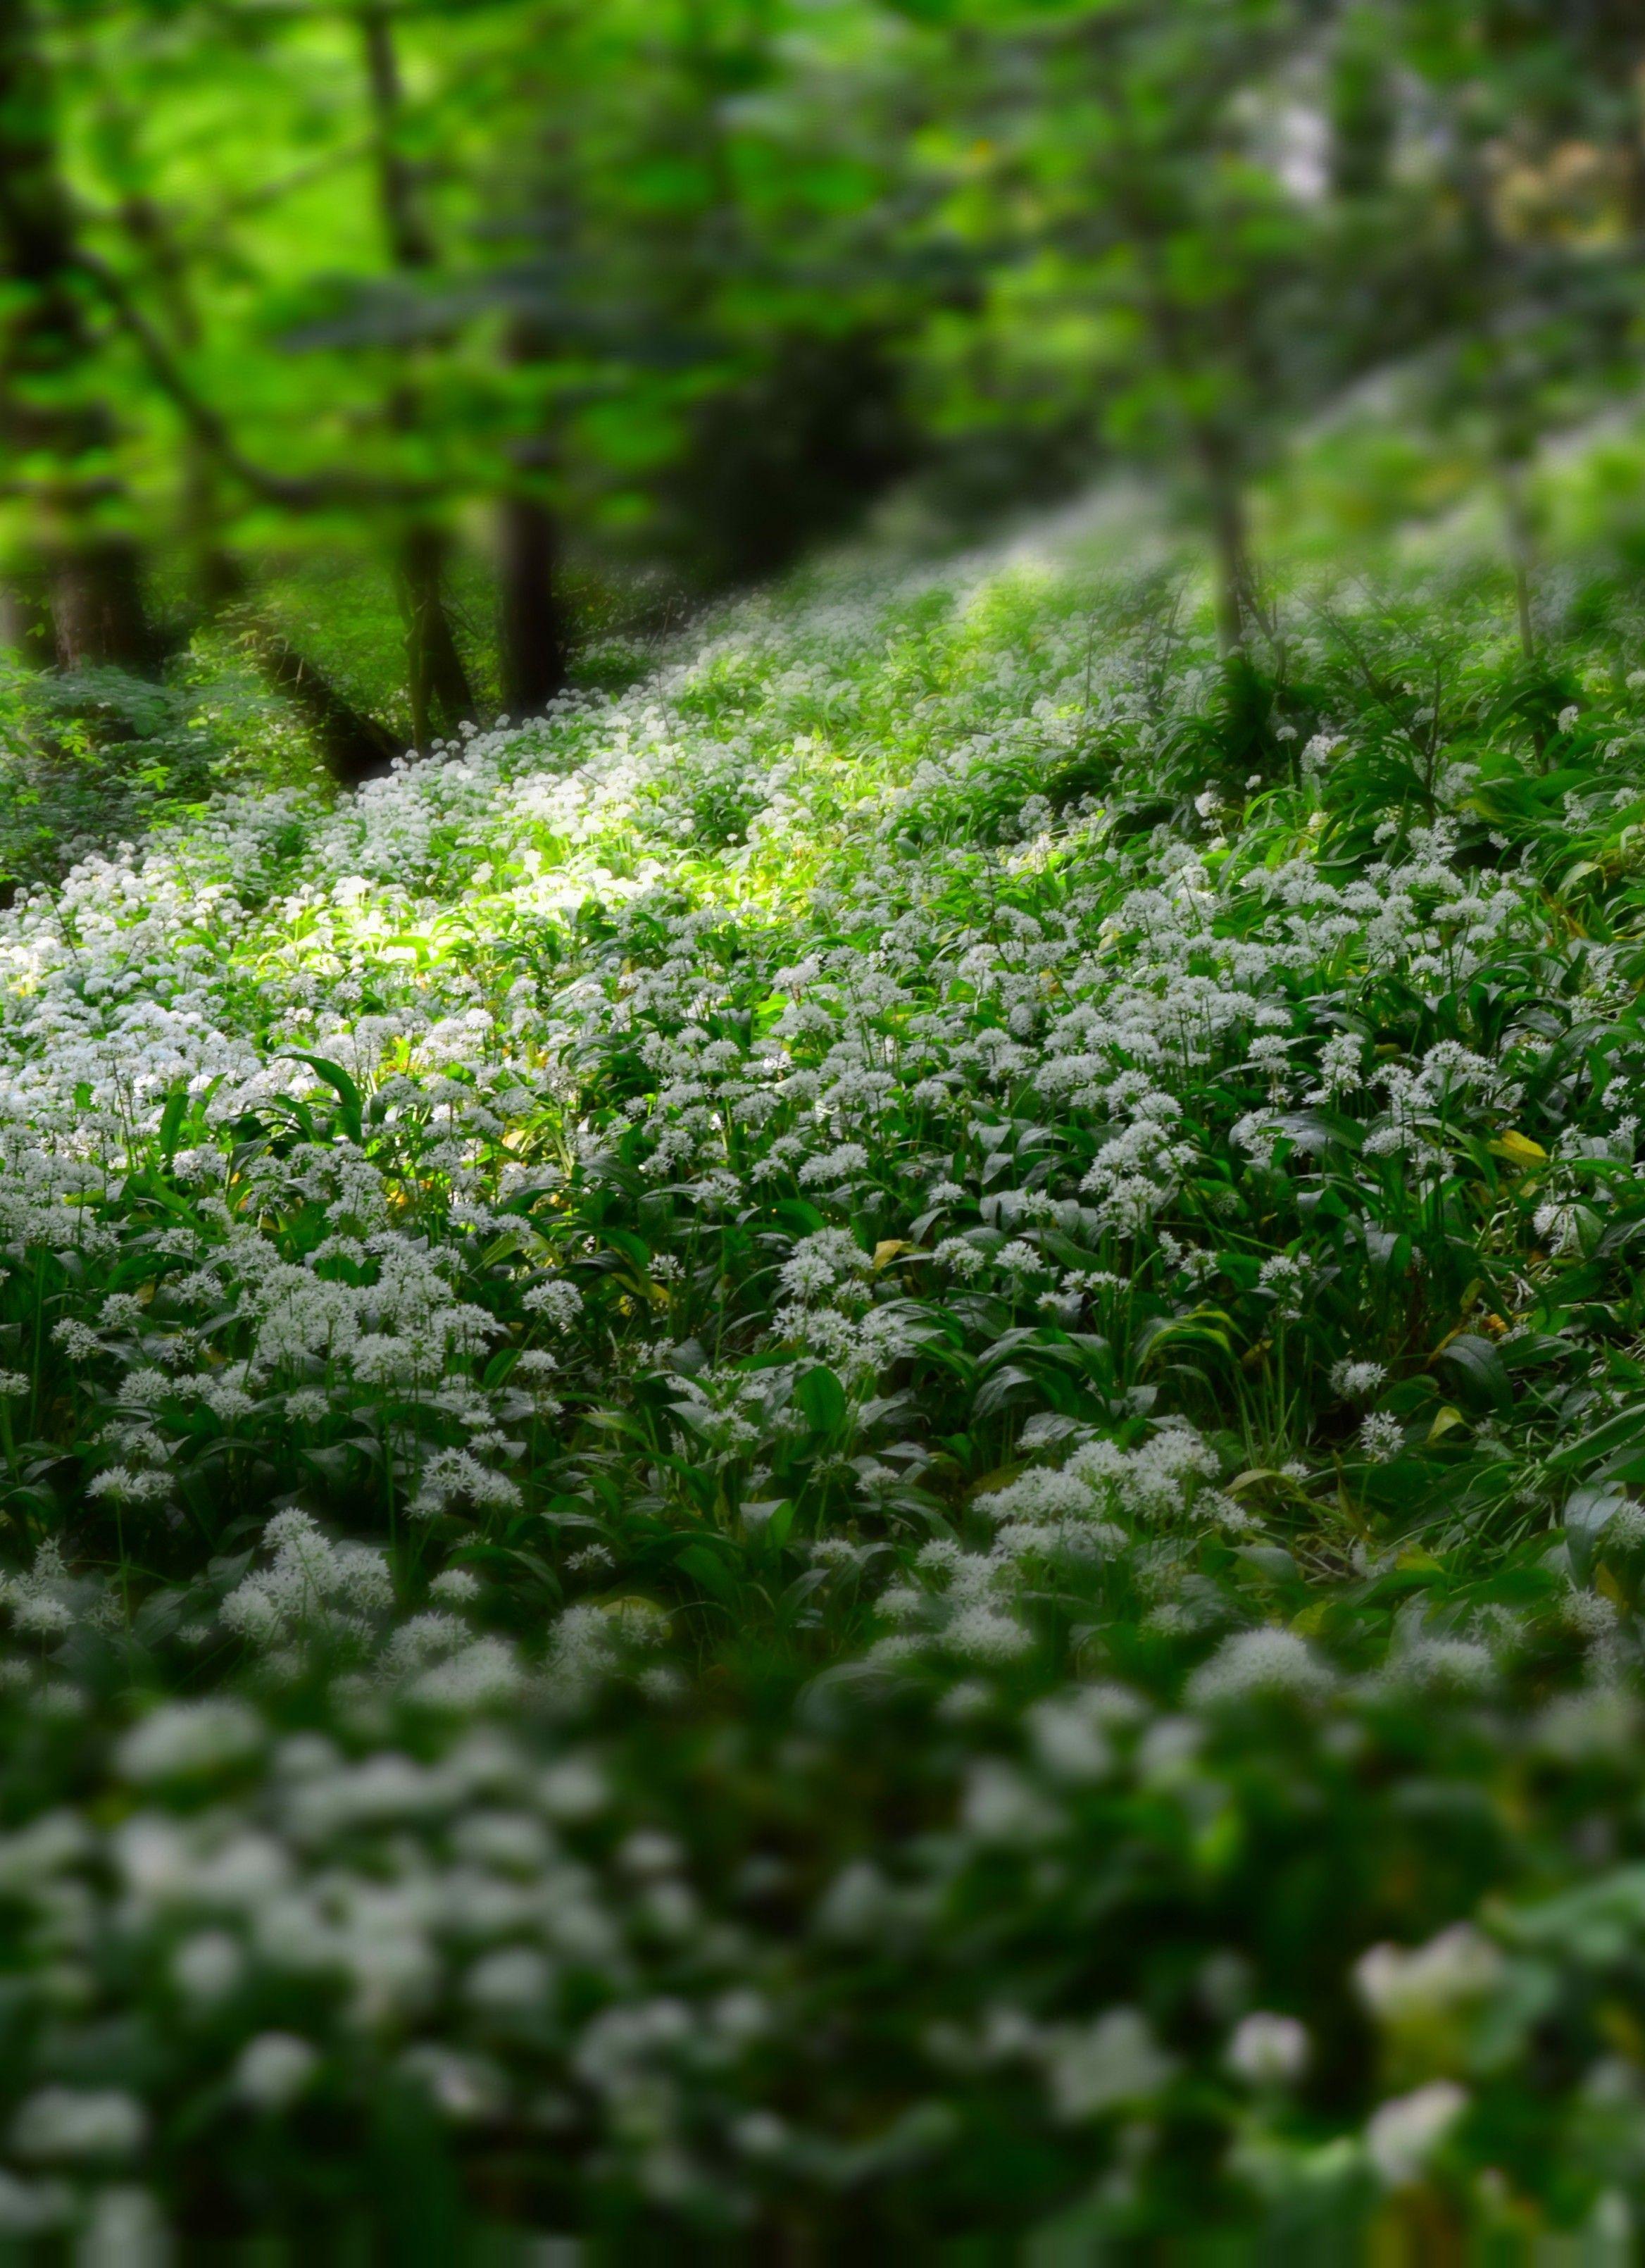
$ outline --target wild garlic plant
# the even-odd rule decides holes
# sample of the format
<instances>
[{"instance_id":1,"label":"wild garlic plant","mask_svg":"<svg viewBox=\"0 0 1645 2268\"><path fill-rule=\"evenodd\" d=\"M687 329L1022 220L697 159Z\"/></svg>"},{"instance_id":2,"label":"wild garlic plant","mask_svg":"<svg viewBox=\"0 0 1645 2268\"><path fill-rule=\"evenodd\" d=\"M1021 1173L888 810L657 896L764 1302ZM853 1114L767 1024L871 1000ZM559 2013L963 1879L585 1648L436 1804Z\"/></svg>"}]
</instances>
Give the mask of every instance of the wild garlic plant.
<instances>
[{"instance_id":1,"label":"wild garlic plant","mask_svg":"<svg viewBox=\"0 0 1645 2268\"><path fill-rule=\"evenodd\" d=\"M1292 595L1281 670L1224 669L1153 593L1068 555L838 574L728 611L632 689L464 740L333 806L289 792L232 798L0 914L0 2231L47 2242L305 2235L394 2216L453 2257L477 2228L766 2247L970 2231L1135 2235L1622 2226L1645 2198L1645 2059L1621 2011L1645 1946L1639 1734L1645 1410L1638 1280L1645 695L1600 635L1531 685L1485 593L1446 595L1473 636L1439 686L1397 608Z\"/></svg>"}]
</instances>

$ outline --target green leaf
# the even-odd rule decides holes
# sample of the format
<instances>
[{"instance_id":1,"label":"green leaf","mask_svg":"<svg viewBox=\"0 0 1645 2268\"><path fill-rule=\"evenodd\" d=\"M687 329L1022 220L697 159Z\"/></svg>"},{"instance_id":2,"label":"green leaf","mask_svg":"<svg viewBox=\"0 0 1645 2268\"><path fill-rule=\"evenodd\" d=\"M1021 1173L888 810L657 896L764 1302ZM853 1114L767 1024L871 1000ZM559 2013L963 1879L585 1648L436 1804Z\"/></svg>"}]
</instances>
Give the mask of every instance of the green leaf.
<instances>
[{"instance_id":1,"label":"green leaf","mask_svg":"<svg viewBox=\"0 0 1645 2268\"><path fill-rule=\"evenodd\" d=\"M730 1604L737 1598L738 1588L735 1577L720 1554L702 1542L694 1542L676 1556L675 1564L679 1569L721 1602Z\"/></svg>"},{"instance_id":2,"label":"green leaf","mask_svg":"<svg viewBox=\"0 0 1645 2268\"><path fill-rule=\"evenodd\" d=\"M1450 1366L1499 1410L1505 1412L1512 1406L1512 1383L1497 1350L1487 1341L1473 1334L1463 1334L1441 1350L1435 1359Z\"/></svg>"},{"instance_id":3,"label":"green leaf","mask_svg":"<svg viewBox=\"0 0 1645 2268\"><path fill-rule=\"evenodd\" d=\"M1617 1512L1629 1501L1621 1492L1597 1486L1586 1486L1575 1491L1563 1508L1562 1521L1573 1574L1579 1584L1588 1581L1598 1541Z\"/></svg>"},{"instance_id":4,"label":"green leaf","mask_svg":"<svg viewBox=\"0 0 1645 2268\"><path fill-rule=\"evenodd\" d=\"M1617 1413L1568 1447L1554 1452L1548 1460L1551 1469L1562 1471L1597 1467L1601 1476L1614 1469L1617 1462L1645 1450L1645 1403L1638 1403Z\"/></svg>"},{"instance_id":5,"label":"green leaf","mask_svg":"<svg viewBox=\"0 0 1645 2268\"><path fill-rule=\"evenodd\" d=\"M616 1228L606 1227L600 1233L605 1242L628 1260L642 1277L648 1276L651 1260L651 1252L644 1240L634 1233Z\"/></svg>"},{"instance_id":6,"label":"green leaf","mask_svg":"<svg viewBox=\"0 0 1645 2268\"><path fill-rule=\"evenodd\" d=\"M187 1086L179 1084L169 1094L161 1116L157 1138L162 1155L169 1161L174 1154L189 1099Z\"/></svg>"},{"instance_id":7,"label":"green leaf","mask_svg":"<svg viewBox=\"0 0 1645 2268\"><path fill-rule=\"evenodd\" d=\"M287 1058L305 1062L340 1098L340 1118L349 1138L357 1145L363 1142L364 1104L358 1088L347 1071L333 1060L301 1050L281 1050L275 1059Z\"/></svg>"},{"instance_id":8,"label":"green leaf","mask_svg":"<svg viewBox=\"0 0 1645 2268\"><path fill-rule=\"evenodd\" d=\"M835 1432L844 1425L848 1405L845 1391L836 1374L828 1366L819 1365L802 1373L795 1383L795 1397L815 1432L825 1434Z\"/></svg>"}]
</instances>

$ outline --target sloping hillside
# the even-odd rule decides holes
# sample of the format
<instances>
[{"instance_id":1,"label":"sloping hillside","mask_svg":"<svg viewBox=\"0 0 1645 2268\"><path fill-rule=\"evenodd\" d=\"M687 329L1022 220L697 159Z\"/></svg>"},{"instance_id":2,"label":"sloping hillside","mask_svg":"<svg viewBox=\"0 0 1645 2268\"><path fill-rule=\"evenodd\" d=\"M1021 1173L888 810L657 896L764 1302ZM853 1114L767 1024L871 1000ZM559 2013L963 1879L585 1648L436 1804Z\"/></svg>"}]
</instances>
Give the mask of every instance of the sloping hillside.
<instances>
[{"instance_id":1,"label":"sloping hillside","mask_svg":"<svg viewBox=\"0 0 1645 2268\"><path fill-rule=\"evenodd\" d=\"M1604 630L1554 668L1520 662L1500 596L1472 587L1291 602L1275 666L1226 673L1164 574L1100 572L1072 553L811 584L728 615L635 691L440 753L333 809L282 796L226 804L0 916L0 1292L6 1631L0 1666L1 2226L211 2234L383 2218L450 2257L473 2225L766 2248L1038 2229L1103 2233L1612 2227L1645 2185L1635 1986L1645 1937L1637 1595L1645 1568L1639 1251L1645 676Z\"/></svg>"}]
</instances>

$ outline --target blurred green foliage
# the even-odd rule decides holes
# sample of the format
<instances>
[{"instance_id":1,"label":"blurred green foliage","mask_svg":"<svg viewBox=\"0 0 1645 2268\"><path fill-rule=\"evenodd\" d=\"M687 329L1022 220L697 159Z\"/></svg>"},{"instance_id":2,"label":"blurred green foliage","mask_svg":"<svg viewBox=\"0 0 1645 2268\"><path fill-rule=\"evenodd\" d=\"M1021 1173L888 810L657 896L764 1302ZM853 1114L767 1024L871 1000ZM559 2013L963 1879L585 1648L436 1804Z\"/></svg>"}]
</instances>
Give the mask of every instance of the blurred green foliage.
<instances>
[{"instance_id":1,"label":"blurred green foliage","mask_svg":"<svg viewBox=\"0 0 1645 2268\"><path fill-rule=\"evenodd\" d=\"M1057 494L1104 462L1145 469L1209 541L1225 651L1262 633L1267 612L1252 500L1319 423L1376 395L1382 431L1415 442L1429 469L1495 488L1531 647L1540 541L1525 480L1542 438L1627 396L1636 355L1645 172L1639 99L1645 33L1627 7L1492 0L13 0L0 30L0 428L8 462L0 535L11 642L33 663L175 677L197 640L239 642L343 779L380 770L390 744L427 747L466 722L540 711L611 619L643 632L709 592L770 574L901 482L950 523Z\"/></svg>"}]
</instances>

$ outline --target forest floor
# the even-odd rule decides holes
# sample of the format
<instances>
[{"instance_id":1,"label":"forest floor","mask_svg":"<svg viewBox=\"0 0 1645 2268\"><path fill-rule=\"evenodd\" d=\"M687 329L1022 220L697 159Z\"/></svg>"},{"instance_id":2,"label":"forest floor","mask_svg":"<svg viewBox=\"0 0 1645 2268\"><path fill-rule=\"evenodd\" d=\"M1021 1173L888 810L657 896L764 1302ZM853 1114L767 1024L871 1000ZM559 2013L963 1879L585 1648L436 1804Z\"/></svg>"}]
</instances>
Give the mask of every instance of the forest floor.
<instances>
[{"instance_id":1,"label":"forest floor","mask_svg":"<svg viewBox=\"0 0 1645 2268\"><path fill-rule=\"evenodd\" d=\"M1645 654L1627 603L1570 602L1527 659L1498 578L1461 556L1332 588L1297 572L1252 662L1225 668L1166 554L1141 565L1069 530L946 566L819 571L716 616L638 686L411 762L344 803L297 787L232 796L0 914L0 2232L271 2237L381 2220L407 2257L457 2257L474 2226L825 2258L845 2242L1051 2247L1166 2234L1440 2260L1568 2228L1623 2248L1645 2183L1645 1767L1641 1745L1645 1033Z\"/></svg>"}]
</instances>

